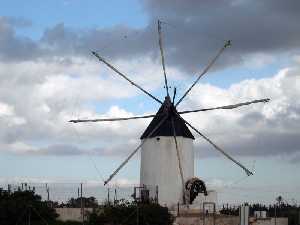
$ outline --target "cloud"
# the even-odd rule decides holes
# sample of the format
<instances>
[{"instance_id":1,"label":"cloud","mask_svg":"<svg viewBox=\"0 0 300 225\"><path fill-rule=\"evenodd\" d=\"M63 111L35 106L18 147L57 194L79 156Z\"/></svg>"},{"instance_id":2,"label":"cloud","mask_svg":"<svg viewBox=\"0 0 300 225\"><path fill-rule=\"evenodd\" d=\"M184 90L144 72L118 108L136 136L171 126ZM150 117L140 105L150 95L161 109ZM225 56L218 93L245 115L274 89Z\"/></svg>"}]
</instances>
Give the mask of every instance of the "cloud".
<instances>
[{"instance_id":1,"label":"cloud","mask_svg":"<svg viewBox=\"0 0 300 225\"><path fill-rule=\"evenodd\" d=\"M227 152L235 155L258 156L266 157L264 156L289 155L298 154L300 150L300 143L298 139L300 127L300 103L299 99L300 95L300 85L299 81L300 75L299 63L296 67L283 69L271 78L245 80L236 84L231 85L228 89L224 89L212 86L208 84L201 84L197 85L188 98L182 108L186 107L201 108L231 104L247 101L255 99L268 98L272 99L269 103L246 106L239 109L229 110L222 110L200 113L184 116L204 133L213 139L218 145L223 147ZM212 147L200 139L196 141L196 149L202 157L207 156L212 154ZM297 160L297 156L293 161Z\"/></svg>"},{"instance_id":2,"label":"cloud","mask_svg":"<svg viewBox=\"0 0 300 225\"><path fill-rule=\"evenodd\" d=\"M14 114L14 112L13 107L5 103L1 103L0 101L0 116L10 116Z\"/></svg>"},{"instance_id":3,"label":"cloud","mask_svg":"<svg viewBox=\"0 0 300 225\"><path fill-rule=\"evenodd\" d=\"M1 151L20 152L26 154L65 155L74 154L125 155L137 144L139 135L146 127L149 120L98 124L68 124L67 121L74 118L89 118L119 116L129 116L137 114L130 107L111 105L106 108L109 101L130 100L138 96L139 92L131 87L129 83L120 79L90 56L90 50L97 50L115 65L148 90L155 92L159 87L163 87L155 21L158 17L163 20L164 41L167 69L170 78L181 82L189 73L196 71L209 60L228 37L234 44L218 63L218 68L244 63L259 67L281 54L292 54L299 49L299 2L290 0L283 4L279 1L239 1L204 2L188 1L153 1L144 0L144 6L149 18L149 23L142 28L132 28L125 25L120 25L107 28L88 28L80 30L66 26L62 23L46 29L40 40L34 40L17 34L16 30L21 26L31 26L26 20L15 18L0 17L0 128L6 132L0 133ZM272 101L265 105L260 104L244 107L238 110L209 112L185 116L202 131L233 155L246 155L265 156L291 154L295 155L293 162L297 161L299 126L299 60L296 56L295 66L284 69L272 77L263 79L248 79L232 85L226 90L203 82L196 86L183 104L182 108L217 106L260 98L270 97ZM196 149L201 156L210 156L212 151L206 143L197 138Z\"/></svg>"},{"instance_id":4,"label":"cloud","mask_svg":"<svg viewBox=\"0 0 300 225\"><path fill-rule=\"evenodd\" d=\"M115 105L114 101L133 99L140 93L127 82L113 75L106 69L100 66L98 62L76 57L66 61L62 58L54 58L50 60L45 60L14 62L0 62L0 76L2 81L0 85L0 128L4 131L0 135L0 151L17 154L48 155L92 154L101 155L125 155L134 148L137 143L135 139L142 132L148 121L139 120L132 122L123 122L96 124L72 124L67 121L74 119L128 116L132 116L136 114ZM120 65L126 73L141 74L136 80L150 91L157 89L162 82L157 71L161 69L159 64L153 64L146 58L144 62L138 60L124 61L115 62ZM144 103L152 101L146 97ZM176 70L172 70L177 74Z\"/></svg>"},{"instance_id":5,"label":"cloud","mask_svg":"<svg viewBox=\"0 0 300 225\"><path fill-rule=\"evenodd\" d=\"M10 23L3 16L0 20L0 29L1 33L0 46L1 52L0 57L4 60L22 60L57 57L89 57L91 50L99 51L101 55L111 60L127 60L146 57L150 58L153 62L159 61L159 53L156 26L157 19L163 20L163 39L167 65L181 70L189 74L197 73L212 58L228 39L232 40L233 46L225 52L214 68L223 68L250 62L261 64L264 60L270 61L277 54L289 54L299 52L300 33L298 26L300 5L298 0L288 0L283 3L279 0L273 1L269 0L262 2L258 0L254 1L239 1L235 0L212 2L183 1L179 0L173 1L167 0L163 2L155 0L142 0L145 12L148 16L148 24L141 28L133 28L122 24L107 28L91 28L79 29L65 26L63 21L52 27L46 28L40 40L33 41L28 37L23 37L16 35L14 23ZM17 21L14 17L10 20Z\"/></svg>"},{"instance_id":6,"label":"cloud","mask_svg":"<svg viewBox=\"0 0 300 225\"><path fill-rule=\"evenodd\" d=\"M40 57L41 53L39 50L39 44L27 37L21 36L17 36L15 31L15 27L22 26L26 26L27 22L21 19L2 17L0 15L0 57L1 61L18 61L31 58L35 58Z\"/></svg>"},{"instance_id":7,"label":"cloud","mask_svg":"<svg viewBox=\"0 0 300 225\"><path fill-rule=\"evenodd\" d=\"M261 1L225 1L211 2L207 1L203 2L195 1L165 1L162 3L157 0L145 0L145 7L153 19L160 18L168 23L176 29L170 29L172 39L171 43L179 52L191 61L190 63L193 67L198 64L192 57L196 51L198 55L201 49L203 53L201 59L210 52L216 48L222 39L229 39L233 40L233 46L229 53L224 57L230 60L237 60L243 58L243 54L275 52L293 49L299 44L299 29L297 29L297 21L299 16L296 12L300 7L299 1L293 0L285 1L284 5L281 1L273 1L269 0L262 3ZM183 42L179 43L180 37ZM178 57L179 61L183 57ZM186 60L182 63L188 63Z\"/></svg>"},{"instance_id":8,"label":"cloud","mask_svg":"<svg viewBox=\"0 0 300 225\"><path fill-rule=\"evenodd\" d=\"M75 58L66 66L58 61L52 61L47 64L43 62L29 62L7 64L0 70L0 74L11 73L13 77L5 77L2 84L0 101L1 129L6 131L0 134L1 150L17 154L44 155L57 155L62 156L91 154L95 155L124 156L130 152L138 145L141 132L145 129L151 119L122 122L94 124L70 124L66 121L75 118L98 118L136 116L135 112L116 105L109 106L104 112L99 113L94 105L96 101L112 100L121 97L124 101L129 100L137 94L127 83L116 83L113 78L107 76L105 72L98 74L95 63L84 59ZM272 98L269 103L246 106L232 110L219 110L190 114L184 117L229 153L235 156L259 156L263 157L280 156L294 163L298 162L299 144L300 96L299 81L300 71L298 58L296 56L294 66L282 69L272 77L260 79L250 79L236 83L225 89L204 83L199 83L192 91L183 102L179 109L203 108L230 104L262 98ZM217 156L210 145L198 137L195 141L196 155L200 157ZM82 104L74 111L74 98L77 94L81 102L92 102L88 104ZM150 90L158 86L157 79L155 77L148 86ZM156 65L148 63L149 71L156 71ZM121 62L126 71L130 69L130 63ZM106 86L111 87L113 91L104 91ZM140 83L148 83L141 76ZM27 77L23 77L23 71L27 73ZM119 90L124 91L120 97ZM146 66L140 65L141 70ZM87 93L81 92L88 89Z\"/></svg>"}]
</instances>

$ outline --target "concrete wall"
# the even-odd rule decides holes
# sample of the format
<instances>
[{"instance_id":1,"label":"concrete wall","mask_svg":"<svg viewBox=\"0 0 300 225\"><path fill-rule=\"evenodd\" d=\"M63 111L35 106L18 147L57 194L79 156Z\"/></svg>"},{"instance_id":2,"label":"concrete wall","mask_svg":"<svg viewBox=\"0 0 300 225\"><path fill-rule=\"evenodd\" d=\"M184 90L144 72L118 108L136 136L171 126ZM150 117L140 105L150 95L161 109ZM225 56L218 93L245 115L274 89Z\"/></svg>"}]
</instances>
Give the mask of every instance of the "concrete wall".
<instances>
[{"instance_id":1,"label":"concrete wall","mask_svg":"<svg viewBox=\"0 0 300 225\"><path fill-rule=\"evenodd\" d=\"M204 218L199 216L197 217L189 217L185 216L183 217L177 217L174 223L174 224L179 225L214 225L214 221L213 217L206 217L204 221L203 219ZM237 216L224 216L216 215L215 222L216 225L238 225L239 223L239 217Z\"/></svg>"},{"instance_id":2,"label":"concrete wall","mask_svg":"<svg viewBox=\"0 0 300 225\"><path fill-rule=\"evenodd\" d=\"M194 200L192 205L190 205L190 208L197 209L203 209L203 204L204 202L208 202L215 203L216 207L218 205L217 194L217 192L213 190L207 190L207 194L209 195L205 196L203 193L199 193L195 200ZM208 211L209 212L213 212L213 210L212 205L207 205L206 208Z\"/></svg>"},{"instance_id":3,"label":"concrete wall","mask_svg":"<svg viewBox=\"0 0 300 225\"><path fill-rule=\"evenodd\" d=\"M250 220L250 224L255 225L275 225L275 218L271 218L259 219L251 218ZM288 225L288 218L287 218L279 217L281 218L276 218L276 225Z\"/></svg>"},{"instance_id":4,"label":"concrete wall","mask_svg":"<svg viewBox=\"0 0 300 225\"><path fill-rule=\"evenodd\" d=\"M203 221L203 214L199 214L199 210L189 210L189 213L185 212L181 212L182 216L177 216L173 224L178 225L214 225L214 220L212 215L206 216ZM56 208L55 210L59 215L58 220L65 221L82 221L81 212L81 208ZM216 214L215 217L215 225L239 225L239 216L231 216ZM275 225L275 218L257 219L253 217L249 219L249 225ZM288 225L288 218L276 218L276 225ZM94 209L91 208L85 208L85 216ZM173 215L176 215L176 212L173 212Z\"/></svg>"},{"instance_id":5,"label":"concrete wall","mask_svg":"<svg viewBox=\"0 0 300 225\"><path fill-rule=\"evenodd\" d=\"M150 191L150 197L155 198L155 186L158 185L158 199L160 204L170 206L176 205L178 202L182 202L182 183L179 169L176 148L173 137L158 136L160 137L157 137L146 139L141 151L141 159L140 182L141 185L145 185ZM183 171L184 181L185 182L194 176L194 162L193 139L182 137L177 137L180 157Z\"/></svg>"},{"instance_id":6,"label":"concrete wall","mask_svg":"<svg viewBox=\"0 0 300 225\"><path fill-rule=\"evenodd\" d=\"M59 215L58 220L63 221L82 221L81 210L81 208L55 208L56 213ZM93 209L91 208L86 208L84 209L85 215L85 219L87 218L86 215L88 215L89 212L92 212Z\"/></svg>"},{"instance_id":7,"label":"concrete wall","mask_svg":"<svg viewBox=\"0 0 300 225\"><path fill-rule=\"evenodd\" d=\"M197 215L199 216L185 215L183 216L177 217L175 221L174 220L174 225L214 225L214 221L212 216L206 217L204 221L203 220L203 216ZM237 216L216 215L215 220L215 224L218 225L239 225L240 220L238 216ZM273 218L260 219L250 218L249 220L249 224L252 225L275 225L275 219ZM288 218L277 218L276 221L276 225L288 225Z\"/></svg>"}]
</instances>

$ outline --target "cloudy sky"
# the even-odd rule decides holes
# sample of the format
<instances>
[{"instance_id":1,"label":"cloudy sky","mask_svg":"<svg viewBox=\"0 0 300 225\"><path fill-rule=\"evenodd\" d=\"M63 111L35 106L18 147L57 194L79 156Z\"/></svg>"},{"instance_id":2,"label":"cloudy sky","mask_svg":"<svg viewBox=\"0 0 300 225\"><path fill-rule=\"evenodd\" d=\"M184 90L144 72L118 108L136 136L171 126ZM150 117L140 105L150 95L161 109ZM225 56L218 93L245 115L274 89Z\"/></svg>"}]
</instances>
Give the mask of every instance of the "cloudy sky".
<instances>
[{"instance_id":1,"label":"cloudy sky","mask_svg":"<svg viewBox=\"0 0 300 225\"><path fill-rule=\"evenodd\" d=\"M45 182L102 182L134 148L139 142L139 137L151 120L90 124L69 124L67 120L93 118L142 115L157 112L158 104L112 72L91 55L92 50L96 51L135 81L160 99L164 98L162 69L160 63L157 32L157 19L162 20L163 35L167 72L171 88L177 87L177 98L179 98L228 39L232 40L232 46L225 51L210 71L200 81L178 108L184 110L225 105L262 98L271 98L269 104L257 104L229 111L203 112L187 115L186 119L254 172L254 176L246 178L244 172L221 155L195 134L195 174L207 182L210 189L217 189L223 201L259 201L271 202L280 194L288 201L300 201L300 181L298 173L300 166L300 3L296 0L253 0L223 0L219 1L167 0L84 1L80 0L28 1L21 7L17 0L1 1L0 14L0 177L1 183L26 181ZM121 184L137 184L139 177L139 154L121 172L113 182Z\"/></svg>"}]
</instances>

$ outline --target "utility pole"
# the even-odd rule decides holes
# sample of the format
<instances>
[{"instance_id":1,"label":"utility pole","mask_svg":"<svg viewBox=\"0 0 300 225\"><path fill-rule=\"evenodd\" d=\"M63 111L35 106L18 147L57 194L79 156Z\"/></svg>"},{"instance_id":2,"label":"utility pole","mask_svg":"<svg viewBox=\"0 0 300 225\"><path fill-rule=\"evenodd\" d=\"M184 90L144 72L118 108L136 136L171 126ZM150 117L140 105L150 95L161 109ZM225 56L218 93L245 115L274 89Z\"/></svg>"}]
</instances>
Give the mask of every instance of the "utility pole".
<instances>
[{"instance_id":1,"label":"utility pole","mask_svg":"<svg viewBox=\"0 0 300 225\"><path fill-rule=\"evenodd\" d=\"M82 223L84 225L84 209L83 204L82 189L82 184L81 182L80 189L80 199L81 209Z\"/></svg>"},{"instance_id":2,"label":"utility pole","mask_svg":"<svg viewBox=\"0 0 300 225\"><path fill-rule=\"evenodd\" d=\"M49 190L48 184L46 182L46 186L47 198L48 203L50 199Z\"/></svg>"},{"instance_id":3,"label":"utility pole","mask_svg":"<svg viewBox=\"0 0 300 225\"><path fill-rule=\"evenodd\" d=\"M137 201L137 225L139 225L139 203Z\"/></svg>"},{"instance_id":4,"label":"utility pole","mask_svg":"<svg viewBox=\"0 0 300 225\"><path fill-rule=\"evenodd\" d=\"M159 188L158 190L158 185L156 185L156 191L155 202L157 205L159 201L158 200L158 194Z\"/></svg>"},{"instance_id":5,"label":"utility pole","mask_svg":"<svg viewBox=\"0 0 300 225\"><path fill-rule=\"evenodd\" d=\"M114 194L114 206L117 202L117 189L115 187Z\"/></svg>"},{"instance_id":6,"label":"utility pole","mask_svg":"<svg viewBox=\"0 0 300 225\"><path fill-rule=\"evenodd\" d=\"M110 188L106 189L108 190L108 196L107 197L108 205L110 205Z\"/></svg>"},{"instance_id":7,"label":"utility pole","mask_svg":"<svg viewBox=\"0 0 300 225\"><path fill-rule=\"evenodd\" d=\"M298 210L298 224L300 224L300 210Z\"/></svg>"},{"instance_id":8,"label":"utility pole","mask_svg":"<svg viewBox=\"0 0 300 225\"><path fill-rule=\"evenodd\" d=\"M275 225L277 224L276 217L277 217L276 212L276 204L275 202L274 209L274 221Z\"/></svg>"},{"instance_id":9,"label":"utility pole","mask_svg":"<svg viewBox=\"0 0 300 225\"><path fill-rule=\"evenodd\" d=\"M31 225L31 207L29 204L28 211L28 225Z\"/></svg>"}]
</instances>

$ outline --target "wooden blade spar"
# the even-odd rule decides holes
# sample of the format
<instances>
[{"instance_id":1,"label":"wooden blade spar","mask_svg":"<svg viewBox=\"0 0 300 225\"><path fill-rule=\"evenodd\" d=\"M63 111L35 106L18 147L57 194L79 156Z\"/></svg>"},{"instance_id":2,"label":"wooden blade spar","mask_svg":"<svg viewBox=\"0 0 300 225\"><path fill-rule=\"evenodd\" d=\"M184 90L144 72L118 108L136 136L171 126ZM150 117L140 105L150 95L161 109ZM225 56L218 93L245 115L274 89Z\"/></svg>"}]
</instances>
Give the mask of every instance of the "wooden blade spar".
<instances>
[{"instance_id":1,"label":"wooden blade spar","mask_svg":"<svg viewBox=\"0 0 300 225\"><path fill-rule=\"evenodd\" d=\"M176 132L175 127L174 119L172 116L171 121L173 132L173 134L176 150L178 162L178 165L180 173L181 180L182 184L183 203L185 204L186 203L185 194L185 184L183 172L181 161L180 154L178 146L178 144L176 136Z\"/></svg>"},{"instance_id":2,"label":"wooden blade spar","mask_svg":"<svg viewBox=\"0 0 300 225\"><path fill-rule=\"evenodd\" d=\"M164 55L163 46L162 39L161 26L161 22L162 21L158 20L158 27L159 41L159 45L161 57L162 66L164 75L164 79L165 85L167 96L169 96L168 85L166 72L165 65Z\"/></svg>"},{"instance_id":3,"label":"wooden blade spar","mask_svg":"<svg viewBox=\"0 0 300 225\"><path fill-rule=\"evenodd\" d=\"M71 120L67 122L77 123L94 122L107 122L122 121L138 119L150 118L155 117L155 114L151 114L151 115L140 116L128 117L112 118L108 118L94 119L83 119Z\"/></svg>"},{"instance_id":4,"label":"wooden blade spar","mask_svg":"<svg viewBox=\"0 0 300 225\"><path fill-rule=\"evenodd\" d=\"M112 65L109 63L102 57L97 53L93 51L92 50L92 54L96 57L97 57L100 62L102 62L115 72L126 80L131 84L139 89L147 95L156 101L161 104L163 104L163 102L144 89L140 86L131 80L124 74L122 73L118 70Z\"/></svg>"},{"instance_id":5,"label":"wooden blade spar","mask_svg":"<svg viewBox=\"0 0 300 225\"><path fill-rule=\"evenodd\" d=\"M179 100L176 104L175 107L177 107L188 94L191 90L198 82L203 75L205 75L212 66L224 51L227 47L231 46L231 42L229 39L219 51L215 57L214 57L203 71L197 78L194 82L187 90L184 94Z\"/></svg>"},{"instance_id":6,"label":"wooden blade spar","mask_svg":"<svg viewBox=\"0 0 300 225\"><path fill-rule=\"evenodd\" d=\"M252 104L261 103L266 103L270 101L270 99L268 98L264 99L255 100L241 103L239 103L231 105L227 105L218 107L206 108L203 109L189 110L178 112L180 114L184 114L196 112L207 111L222 109L233 109L244 106Z\"/></svg>"},{"instance_id":7,"label":"wooden blade spar","mask_svg":"<svg viewBox=\"0 0 300 225\"><path fill-rule=\"evenodd\" d=\"M208 111L222 109L233 109L252 104L261 103L266 103L270 101L269 97L265 99L262 99L256 100L240 103L229 105L222 106L209 108L181 111L177 113L181 115L184 114L186 114L196 112ZM152 118L156 116L156 114L149 114L151 115L139 116L128 117L110 118L90 119L76 119L68 121L69 122L76 123L95 122L105 122L124 121L138 119ZM174 99L175 95L174 93L173 101L174 103ZM161 116L161 114L157 114L157 116Z\"/></svg>"},{"instance_id":8,"label":"wooden blade spar","mask_svg":"<svg viewBox=\"0 0 300 225\"><path fill-rule=\"evenodd\" d=\"M185 123L186 124L197 133L204 139L211 144L214 148L220 152L226 157L240 167L244 170L247 175L248 176L253 175L253 173L239 162L232 157L218 146L207 137L204 135L198 130L188 122L181 117L180 117Z\"/></svg>"}]
</instances>

